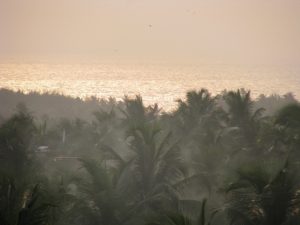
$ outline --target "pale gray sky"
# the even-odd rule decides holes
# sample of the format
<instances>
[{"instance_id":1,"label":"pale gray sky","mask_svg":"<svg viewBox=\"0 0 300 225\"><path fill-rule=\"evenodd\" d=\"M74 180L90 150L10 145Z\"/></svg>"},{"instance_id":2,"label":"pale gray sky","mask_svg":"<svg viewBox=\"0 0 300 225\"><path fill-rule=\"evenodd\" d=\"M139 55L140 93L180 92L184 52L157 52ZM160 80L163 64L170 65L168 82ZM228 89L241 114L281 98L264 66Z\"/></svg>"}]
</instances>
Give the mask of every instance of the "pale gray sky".
<instances>
[{"instance_id":1,"label":"pale gray sky","mask_svg":"<svg viewBox=\"0 0 300 225\"><path fill-rule=\"evenodd\" d=\"M300 0L295 0L0 0L0 51L2 55L15 57L16 55L43 57L49 54L67 56L72 55L91 56L106 60L115 59L131 59L183 61L198 61L269 62L287 62L298 63L300 58Z\"/></svg>"}]
</instances>

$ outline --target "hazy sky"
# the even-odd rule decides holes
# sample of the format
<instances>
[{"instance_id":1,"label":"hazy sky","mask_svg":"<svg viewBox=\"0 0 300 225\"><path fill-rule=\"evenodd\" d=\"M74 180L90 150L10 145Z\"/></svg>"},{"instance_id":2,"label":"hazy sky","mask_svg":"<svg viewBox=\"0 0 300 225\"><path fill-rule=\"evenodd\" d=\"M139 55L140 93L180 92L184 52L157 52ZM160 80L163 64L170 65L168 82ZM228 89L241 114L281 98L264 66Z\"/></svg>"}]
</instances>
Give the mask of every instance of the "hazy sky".
<instances>
[{"instance_id":1,"label":"hazy sky","mask_svg":"<svg viewBox=\"0 0 300 225\"><path fill-rule=\"evenodd\" d=\"M300 58L300 0L0 0L0 51L1 55L13 57L17 55L43 57L47 55L64 56L76 55L94 57L102 59L124 59L200 61L273 62L289 62L298 63Z\"/></svg>"}]
</instances>

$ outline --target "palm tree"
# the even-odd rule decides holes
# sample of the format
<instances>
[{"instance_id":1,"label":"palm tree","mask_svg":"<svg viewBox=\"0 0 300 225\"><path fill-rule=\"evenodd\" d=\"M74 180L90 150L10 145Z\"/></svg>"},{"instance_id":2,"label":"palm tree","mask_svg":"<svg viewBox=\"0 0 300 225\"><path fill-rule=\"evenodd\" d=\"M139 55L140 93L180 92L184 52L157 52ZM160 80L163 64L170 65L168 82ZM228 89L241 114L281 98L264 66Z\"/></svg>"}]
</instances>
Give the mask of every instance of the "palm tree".
<instances>
[{"instance_id":1,"label":"palm tree","mask_svg":"<svg viewBox=\"0 0 300 225\"><path fill-rule=\"evenodd\" d=\"M207 208L207 200L205 199L201 201L197 201L197 203L199 212L192 216L185 213L182 210L178 209L174 212L167 212L164 214L159 215L157 219L153 219L153 221L146 224L149 225L212 225L215 217L218 212L218 210L209 211Z\"/></svg>"},{"instance_id":2,"label":"palm tree","mask_svg":"<svg viewBox=\"0 0 300 225\"><path fill-rule=\"evenodd\" d=\"M156 123L150 122L141 127L135 129L129 137L129 147L130 151L126 159L119 154L121 153L106 146L105 150L108 154L110 161L113 159L119 167L118 171L122 171L120 175L119 183L129 199L129 203L131 206L133 212L147 213L151 213L160 209L177 197L175 193L176 191L173 186L184 178L185 170L185 166L181 158L180 150L177 143L171 143L172 133L165 133Z\"/></svg>"},{"instance_id":3,"label":"palm tree","mask_svg":"<svg viewBox=\"0 0 300 225\"><path fill-rule=\"evenodd\" d=\"M94 111L93 114L96 119L96 123L101 126L103 130L102 132L105 132L105 130L110 130L111 128L112 127L117 125L118 119L117 109L113 106L111 108L107 110L101 109L97 111Z\"/></svg>"},{"instance_id":4,"label":"palm tree","mask_svg":"<svg viewBox=\"0 0 300 225\"><path fill-rule=\"evenodd\" d=\"M240 130L241 136L246 142L246 148L251 148L256 147L257 141L257 136L259 132L261 119L262 119L262 114L264 110L263 107L253 111L253 105L254 103L251 98L250 91L246 91L243 89L239 89L236 91L230 91L223 96L228 108L229 121L230 127L238 127Z\"/></svg>"},{"instance_id":5,"label":"palm tree","mask_svg":"<svg viewBox=\"0 0 300 225\"><path fill-rule=\"evenodd\" d=\"M56 205L55 205L50 202L46 202L43 198L40 192L40 185L36 185L30 190L31 191L26 193L25 198L24 204L22 208L19 212L18 221L17 220L17 225L47 225L52 222L53 222L51 213L50 213L52 209L56 207Z\"/></svg>"},{"instance_id":6,"label":"palm tree","mask_svg":"<svg viewBox=\"0 0 300 225\"><path fill-rule=\"evenodd\" d=\"M183 131L190 131L200 123L203 118L213 114L214 111L216 111L216 98L211 96L211 94L206 89L202 89L199 91L191 91L187 92L185 101L180 100L182 99L177 100L178 104L178 108L177 109L174 113L175 118L178 118L179 126L181 128L185 130Z\"/></svg>"},{"instance_id":7,"label":"palm tree","mask_svg":"<svg viewBox=\"0 0 300 225\"><path fill-rule=\"evenodd\" d=\"M147 122L156 120L160 112L160 109L157 104L156 104L152 106L145 107L143 101L142 96L138 95L133 99L132 99L127 96L125 96L124 100L125 108L120 110L123 112L123 113L125 117L124 121L124 125L127 126L128 131L134 130L136 128L140 126L144 126L142 125Z\"/></svg>"},{"instance_id":8,"label":"palm tree","mask_svg":"<svg viewBox=\"0 0 300 225\"><path fill-rule=\"evenodd\" d=\"M300 203L299 192L300 184L295 169L290 166L288 162L273 176L267 172L266 167L252 165L250 168L244 169L240 169L238 172L238 180L230 184L227 190L229 201L227 206L226 206L231 225L239 224L260 225L275 225L298 224L299 222Z\"/></svg>"},{"instance_id":9,"label":"palm tree","mask_svg":"<svg viewBox=\"0 0 300 225\"><path fill-rule=\"evenodd\" d=\"M170 143L171 137L171 133L163 134L162 130L155 124L149 124L142 128L135 130L131 144L131 148L135 155L132 165L135 170L133 170L137 186L140 191L140 197L145 200L148 194L161 188L166 185L174 183L183 176L184 171L183 162L182 162L179 149L176 143L172 144Z\"/></svg>"},{"instance_id":10,"label":"palm tree","mask_svg":"<svg viewBox=\"0 0 300 225\"><path fill-rule=\"evenodd\" d=\"M193 179L189 178L187 179L189 180L206 187L211 194L214 186L216 187L216 183L220 174L218 170L224 163L227 158L228 153L224 150L228 147L232 151L232 147L228 145L224 145L226 125L227 125L226 114L222 108L218 104L218 96L214 97L205 88L198 91L191 91L186 94L186 101L178 100L179 105L177 110L173 114L174 120L170 122L177 122L178 126L174 129L179 131L177 135L181 138L180 146L184 146L186 152L185 155L191 163L190 169L194 172ZM226 137L228 140L228 135Z\"/></svg>"},{"instance_id":11,"label":"palm tree","mask_svg":"<svg viewBox=\"0 0 300 225\"><path fill-rule=\"evenodd\" d=\"M39 184L32 187L25 186L25 187L19 184L14 180L3 177L0 182L0 223L4 225L47 225L51 220L51 215L50 211L56 206L49 202L45 200L42 196Z\"/></svg>"},{"instance_id":12,"label":"palm tree","mask_svg":"<svg viewBox=\"0 0 300 225\"><path fill-rule=\"evenodd\" d=\"M7 225L46 225L50 217L49 210L54 206L42 198L40 188L37 184L41 181L42 171L34 155L33 146L33 140L37 130L33 118L24 106L19 106L19 111L4 123L0 128L0 205L0 224Z\"/></svg>"},{"instance_id":13,"label":"palm tree","mask_svg":"<svg viewBox=\"0 0 300 225\"><path fill-rule=\"evenodd\" d=\"M275 117L275 125L277 126L277 130L282 134L281 139L285 144L292 145L292 147L299 147L300 145L300 105L298 104L292 104L285 107L278 111Z\"/></svg>"},{"instance_id":14,"label":"palm tree","mask_svg":"<svg viewBox=\"0 0 300 225\"><path fill-rule=\"evenodd\" d=\"M112 107L111 109L107 110L103 110L103 109L96 111L93 113L96 120L93 120L91 127L91 131L92 141L98 150L99 146L105 145L109 145L112 143L117 143L124 139L124 127L120 125L122 125L122 121L121 116L117 113L119 113L119 108Z\"/></svg>"},{"instance_id":15,"label":"palm tree","mask_svg":"<svg viewBox=\"0 0 300 225\"><path fill-rule=\"evenodd\" d=\"M120 192L118 191L118 187L117 178L114 177L114 174L109 173L102 164L94 160L85 159L81 159L80 161L88 176L83 175L82 177L76 179L76 183L79 192L79 196L77 201L73 209L72 218L72 224L86 224L90 225L94 224L105 225L116 225L125 223L123 211L126 209Z\"/></svg>"},{"instance_id":16,"label":"palm tree","mask_svg":"<svg viewBox=\"0 0 300 225\"><path fill-rule=\"evenodd\" d=\"M22 177L32 169L33 165L32 155L33 151L32 146L32 142L36 129L32 116L26 111L21 111L14 115L8 120L0 127L0 161L1 165L0 172L7 174L8 173L16 177Z\"/></svg>"}]
</instances>

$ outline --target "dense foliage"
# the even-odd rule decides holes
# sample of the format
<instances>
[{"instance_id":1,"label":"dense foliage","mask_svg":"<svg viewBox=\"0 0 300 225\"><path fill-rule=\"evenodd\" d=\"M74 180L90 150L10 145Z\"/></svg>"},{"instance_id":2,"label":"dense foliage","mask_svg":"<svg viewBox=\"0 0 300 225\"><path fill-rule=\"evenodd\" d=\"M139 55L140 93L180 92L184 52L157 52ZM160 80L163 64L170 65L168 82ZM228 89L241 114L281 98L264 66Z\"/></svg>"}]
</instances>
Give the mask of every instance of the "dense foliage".
<instances>
[{"instance_id":1,"label":"dense foliage","mask_svg":"<svg viewBox=\"0 0 300 225\"><path fill-rule=\"evenodd\" d=\"M266 97L261 95L255 102L251 97L250 92L242 89L235 91L224 91L221 95L214 96L205 89L188 92L185 99L178 100L178 107L171 112L164 112L156 105L145 107L141 96L133 98L126 97L120 102L93 99L93 107L89 108L90 101L86 105L80 100L65 99L66 105L79 104L86 111L90 109L91 119L69 117L37 116L22 104L17 105L15 112L10 115L6 114L1 117L0 134L0 225L7 225L180 225L295 225L300 223L300 175L299 171L300 155L300 105L291 95ZM57 106L54 101L51 107L54 112ZM80 110L76 107L65 110ZM35 93L35 98L44 98L40 96ZM55 94L56 98L64 98ZM45 98L51 98L49 93Z\"/></svg>"}]
</instances>

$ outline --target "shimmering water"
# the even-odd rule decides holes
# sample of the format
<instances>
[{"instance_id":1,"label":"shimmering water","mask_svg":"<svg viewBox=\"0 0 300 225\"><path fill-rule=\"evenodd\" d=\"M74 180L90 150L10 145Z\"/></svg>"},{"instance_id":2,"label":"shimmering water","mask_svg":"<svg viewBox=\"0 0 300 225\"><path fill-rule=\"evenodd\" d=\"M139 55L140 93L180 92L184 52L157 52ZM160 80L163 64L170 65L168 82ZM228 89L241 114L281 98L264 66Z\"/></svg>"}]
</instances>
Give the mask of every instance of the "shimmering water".
<instances>
[{"instance_id":1,"label":"shimmering water","mask_svg":"<svg viewBox=\"0 0 300 225\"><path fill-rule=\"evenodd\" d=\"M187 90L206 88L215 94L220 92L225 89L235 89L243 87L247 89L251 89L254 97L262 93L269 95L273 93L284 94L288 92L293 92L298 99L300 96L300 67L296 68L287 66L283 67L257 66L256 67L220 65L182 65L156 64L118 64L106 63L104 64L78 64L74 65L34 64L0 64L0 88L7 88L15 90L22 90L26 92L32 90L44 92L45 91L54 91L68 95L84 98L93 95L106 98L110 96L120 99L125 95L130 95L141 94L146 104L151 104L157 102L164 108L168 110L175 105L174 101L179 98L183 98Z\"/></svg>"}]
</instances>

